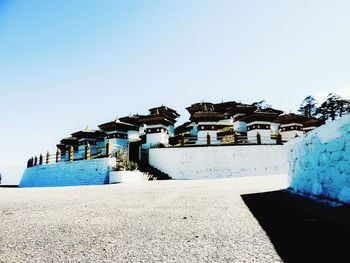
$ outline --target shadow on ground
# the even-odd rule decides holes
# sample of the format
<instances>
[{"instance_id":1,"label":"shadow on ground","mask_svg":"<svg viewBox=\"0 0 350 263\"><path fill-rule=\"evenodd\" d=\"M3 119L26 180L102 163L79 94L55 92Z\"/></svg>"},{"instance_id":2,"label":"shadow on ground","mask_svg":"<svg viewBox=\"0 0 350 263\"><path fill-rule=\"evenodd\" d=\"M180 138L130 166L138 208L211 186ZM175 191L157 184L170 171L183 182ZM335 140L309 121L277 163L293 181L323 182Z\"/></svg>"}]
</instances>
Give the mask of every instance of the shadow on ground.
<instances>
[{"instance_id":1,"label":"shadow on ground","mask_svg":"<svg viewBox=\"0 0 350 263\"><path fill-rule=\"evenodd\" d=\"M349 262L350 248L350 206L341 206L333 207L323 203L284 190L278 191L254 194L242 195L243 200L269 237L278 253L284 262Z\"/></svg>"}]
</instances>

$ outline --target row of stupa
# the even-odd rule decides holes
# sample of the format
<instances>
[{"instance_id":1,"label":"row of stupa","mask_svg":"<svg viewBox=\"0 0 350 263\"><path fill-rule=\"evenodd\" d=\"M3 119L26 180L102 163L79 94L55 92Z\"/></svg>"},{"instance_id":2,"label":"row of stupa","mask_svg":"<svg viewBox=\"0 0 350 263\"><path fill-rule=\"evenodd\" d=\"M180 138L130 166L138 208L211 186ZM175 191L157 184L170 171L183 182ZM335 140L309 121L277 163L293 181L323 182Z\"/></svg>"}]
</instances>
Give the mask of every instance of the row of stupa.
<instances>
[{"instance_id":1,"label":"row of stupa","mask_svg":"<svg viewBox=\"0 0 350 263\"><path fill-rule=\"evenodd\" d=\"M252 105L230 101L215 104L207 102L196 103L186 108L190 115L190 121L175 127L176 120L180 115L174 110L165 106L156 107L149 110L149 115L141 115L135 114L120 118L100 125L98 130L87 129L72 133L70 137L62 139L57 146L60 150L63 158L68 150L72 147L74 148L74 159L83 158L86 145L90 144L91 155L105 155L107 140L111 145L113 153L121 148L128 149L130 143L136 143L144 149L155 147L183 146L208 144L208 137L210 137L210 144L215 145L236 143L256 144L258 135L262 144L275 144L278 136L282 137L282 142L288 141L323 124L321 120L311 119L295 114L283 114L283 111L271 108L260 109Z\"/></svg>"}]
</instances>

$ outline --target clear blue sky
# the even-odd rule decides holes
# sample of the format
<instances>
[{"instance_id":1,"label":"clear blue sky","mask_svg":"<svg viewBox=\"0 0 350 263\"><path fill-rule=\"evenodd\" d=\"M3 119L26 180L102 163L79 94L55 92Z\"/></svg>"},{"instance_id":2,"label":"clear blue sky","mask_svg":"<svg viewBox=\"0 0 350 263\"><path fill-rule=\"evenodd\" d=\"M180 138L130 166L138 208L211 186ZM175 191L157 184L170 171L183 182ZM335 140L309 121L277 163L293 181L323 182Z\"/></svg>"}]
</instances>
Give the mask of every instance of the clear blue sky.
<instances>
[{"instance_id":1,"label":"clear blue sky","mask_svg":"<svg viewBox=\"0 0 350 263\"><path fill-rule=\"evenodd\" d=\"M100 1L78 0L72 1L0 0L0 171L9 183L15 182L20 176L27 159L36 153L55 150L55 144L62 138L75 131L85 128L87 124L92 128L101 123L132 112L145 113L149 107L165 104L183 113L182 122L188 118L184 107L201 100L216 102L223 100L234 100L250 103L257 100L266 99L268 103L287 112L296 110L302 99L309 94L319 95L334 91L350 92L350 1L297 1L259 1L210 0L145 1Z\"/></svg>"}]
</instances>

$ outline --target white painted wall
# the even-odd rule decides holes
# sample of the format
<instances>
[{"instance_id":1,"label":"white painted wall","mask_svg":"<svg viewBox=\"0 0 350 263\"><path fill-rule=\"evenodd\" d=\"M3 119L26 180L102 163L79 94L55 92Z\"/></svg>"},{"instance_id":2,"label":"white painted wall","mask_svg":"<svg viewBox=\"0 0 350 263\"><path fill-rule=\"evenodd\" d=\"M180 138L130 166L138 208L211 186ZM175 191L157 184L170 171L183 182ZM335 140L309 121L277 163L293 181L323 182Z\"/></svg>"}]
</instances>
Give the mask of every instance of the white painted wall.
<instances>
[{"instance_id":1,"label":"white painted wall","mask_svg":"<svg viewBox=\"0 0 350 263\"><path fill-rule=\"evenodd\" d=\"M199 130L197 134L197 139L196 144L205 145L207 144L207 135L209 132L211 143L212 144L219 144L220 142L217 138L217 131L215 130Z\"/></svg>"},{"instance_id":2,"label":"white painted wall","mask_svg":"<svg viewBox=\"0 0 350 263\"><path fill-rule=\"evenodd\" d=\"M271 130L263 129L253 129L255 130L250 130L247 132L248 142L251 143L257 143L257 135L258 131L261 137L261 143L264 144L276 144L276 140L271 139Z\"/></svg>"},{"instance_id":3,"label":"white painted wall","mask_svg":"<svg viewBox=\"0 0 350 263\"><path fill-rule=\"evenodd\" d=\"M109 177L109 182L110 184L119 183L131 183L136 182L147 181L148 179L148 175L141 172L137 170L133 171L114 171L110 172Z\"/></svg>"},{"instance_id":4,"label":"white painted wall","mask_svg":"<svg viewBox=\"0 0 350 263\"><path fill-rule=\"evenodd\" d=\"M304 132L299 130L292 130L290 131L283 131L281 132L282 140L285 141L289 141L297 137L299 137L303 136Z\"/></svg>"},{"instance_id":5,"label":"white painted wall","mask_svg":"<svg viewBox=\"0 0 350 263\"><path fill-rule=\"evenodd\" d=\"M142 145L143 150L144 149L148 149L154 145L162 144L167 146L168 144L169 146L169 134L166 133L162 131L158 132L160 133L146 133L146 143ZM168 130L168 127L163 125L149 125L145 128L158 128L161 130L162 128Z\"/></svg>"},{"instance_id":6,"label":"white painted wall","mask_svg":"<svg viewBox=\"0 0 350 263\"><path fill-rule=\"evenodd\" d=\"M211 141L211 144L219 144L220 142L217 138L217 131L215 130L206 130L198 129L198 126L201 125L211 125L214 127L216 127L217 122L199 122L197 126L197 139L196 144L203 145L203 144L207 144L207 134L209 133Z\"/></svg>"},{"instance_id":7,"label":"white painted wall","mask_svg":"<svg viewBox=\"0 0 350 263\"><path fill-rule=\"evenodd\" d=\"M259 131L261 138L261 143L264 144L275 144L277 140L271 139L271 134L272 128L276 126L277 124L271 122L259 121L255 121L250 123L247 125L257 125L255 126L264 125L270 125L271 128L269 129L259 129L259 128L252 130L247 131L248 141L250 143L257 143L257 138L256 136Z\"/></svg>"},{"instance_id":8,"label":"white painted wall","mask_svg":"<svg viewBox=\"0 0 350 263\"><path fill-rule=\"evenodd\" d=\"M245 176L283 174L288 174L288 169L287 154L284 145L237 145L233 146L216 146L194 147L168 148L149 149L149 161L151 165L168 174L174 179L194 179L217 178L223 178Z\"/></svg>"}]
</instances>

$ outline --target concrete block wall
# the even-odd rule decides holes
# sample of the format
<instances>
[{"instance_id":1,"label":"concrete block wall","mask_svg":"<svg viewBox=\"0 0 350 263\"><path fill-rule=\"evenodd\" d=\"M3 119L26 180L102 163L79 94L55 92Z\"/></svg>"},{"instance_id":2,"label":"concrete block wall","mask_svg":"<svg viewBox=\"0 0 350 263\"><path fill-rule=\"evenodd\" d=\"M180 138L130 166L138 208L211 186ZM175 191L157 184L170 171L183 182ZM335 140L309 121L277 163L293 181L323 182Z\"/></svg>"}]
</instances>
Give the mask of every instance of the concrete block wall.
<instances>
[{"instance_id":1,"label":"concrete block wall","mask_svg":"<svg viewBox=\"0 0 350 263\"><path fill-rule=\"evenodd\" d=\"M171 148L155 148L149 150L149 161L151 165L171 176L174 179L195 179L218 178L224 178L244 176L283 174L287 175L288 171L287 151L283 145L235 145L231 146L214 146Z\"/></svg>"},{"instance_id":2,"label":"concrete block wall","mask_svg":"<svg viewBox=\"0 0 350 263\"><path fill-rule=\"evenodd\" d=\"M25 169L25 170L20 182L19 187L42 187L65 186L90 185L100 185L109 183L109 174L111 169L116 163L115 158L99 158L101 159L86 160L69 162L53 163L47 165L37 166Z\"/></svg>"}]
</instances>

